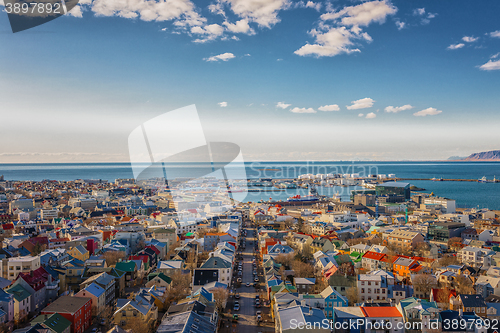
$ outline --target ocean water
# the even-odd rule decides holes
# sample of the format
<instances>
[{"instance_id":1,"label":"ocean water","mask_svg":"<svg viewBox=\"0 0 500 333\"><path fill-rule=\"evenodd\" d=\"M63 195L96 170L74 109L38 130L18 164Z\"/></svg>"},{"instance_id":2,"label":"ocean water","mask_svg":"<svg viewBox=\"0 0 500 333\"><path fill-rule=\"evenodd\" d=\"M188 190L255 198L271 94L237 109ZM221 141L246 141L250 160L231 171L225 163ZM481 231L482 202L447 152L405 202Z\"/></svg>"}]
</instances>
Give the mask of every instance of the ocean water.
<instances>
[{"instance_id":1,"label":"ocean water","mask_svg":"<svg viewBox=\"0 0 500 333\"><path fill-rule=\"evenodd\" d=\"M476 180L484 176L491 180L495 176L500 177L500 162L354 162L342 161L340 162L259 162L245 163L246 176L251 179L266 178L294 178L301 174L336 173L347 174L357 173L361 176L371 174L394 174L398 177L409 178L417 178L472 179ZM0 175L4 175L6 180L41 180L45 179L62 180L89 179L101 179L112 181L118 178L133 178L133 172L130 163L69 163L55 164L0 164ZM459 207L475 207L495 209L500 209L500 183L490 183L418 180L409 182L436 195L456 199ZM270 200L282 200L292 195L299 194L304 195L308 193L306 189L289 189L285 191L270 191L252 192L247 196L247 201ZM200 170L205 169L201 164L193 163L177 163L169 166L169 170L177 177L189 177L194 174L199 174ZM330 196L339 193L343 198L348 199L352 187L329 187L317 189L319 193Z\"/></svg>"}]
</instances>

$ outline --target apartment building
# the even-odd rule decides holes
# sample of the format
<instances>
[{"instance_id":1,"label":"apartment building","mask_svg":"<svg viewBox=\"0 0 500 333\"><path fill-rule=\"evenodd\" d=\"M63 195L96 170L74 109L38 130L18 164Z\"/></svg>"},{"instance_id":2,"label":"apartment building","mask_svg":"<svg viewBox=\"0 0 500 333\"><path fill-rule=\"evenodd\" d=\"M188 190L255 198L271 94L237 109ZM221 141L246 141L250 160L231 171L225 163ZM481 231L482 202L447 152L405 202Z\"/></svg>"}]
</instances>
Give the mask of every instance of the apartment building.
<instances>
[{"instance_id":1,"label":"apartment building","mask_svg":"<svg viewBox=\"0 0 500 333\"><path fill-rule=\"evenodd\" d=\"M462 263L466 263L471 266L475 268L479 268L483 270L488 270L492 263L492 259L496 252L491 250L480 248L475 247L467 246L457 253L457 257Z\"/></svg>"},{"instance_id":2,"label":"apartment building","mask_svg":"<svg viewBox=\"0 0 500 333\"><path fill-rule=\"evenodd\" d=\"M40 267L40 256L36 255L38 256L33 257L29 256L23 257L15 257L9 258L7 266L8 270L7 275L7 279L11 281L15 280L18 277L19 273L28 273L37 269Z\"/></svg>"},{"instance_id":3,"label":"apartment building","mask_svg":"<svg viewBox=\"0 0 500 333\"><path fill-rule=\"evenodd\" d=\"M410 248L414 248L417 244L424 241L424 237L419 232L403 230L395 230L388 235L387 240L388 244L402 248L406 249Z\"/></svg>"},{"instance_id":4,"label":"apartment building","mask_svg":"<svg viewBox=\"0 0 500 333\"><path fill-rule=\"evenodd\" d=\"M388 289L387 280L386 276L381 275L362 274L358 275L358 280L357 284L358 288L358 298L360 302L370 301L377 302L387 301L388 297Z\"/></svg>"}]
</instances>

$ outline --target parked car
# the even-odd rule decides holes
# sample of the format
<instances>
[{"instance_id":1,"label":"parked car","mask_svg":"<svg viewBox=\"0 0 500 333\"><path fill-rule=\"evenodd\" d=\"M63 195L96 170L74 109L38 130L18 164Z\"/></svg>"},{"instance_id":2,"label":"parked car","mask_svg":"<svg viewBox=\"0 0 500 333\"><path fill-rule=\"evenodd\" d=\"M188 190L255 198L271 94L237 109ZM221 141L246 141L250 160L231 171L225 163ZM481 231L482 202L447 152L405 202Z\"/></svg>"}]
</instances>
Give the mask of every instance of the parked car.
<instances>
[{"instance_id":1,"label":"parked car","mask_svg":"<svg viewBox=\"0 0 500 333\"><path fill-rule=\"evenodd\" d=\"M250 283L248 281L246 284L246 287L250 287Z\"/></svg>"},{"instance_id":2,"label":"parked car","mask_svg":"<svg viewBox=\"0 0 500 333\"><path fill-rule=\"evenodd\" d=\"M236 294L234 295L235 299L240 299L240 295L238 294Z\"/></svg>"},{"instance_id":3,"label":"parked car","mask_svg":"<svg viewBox=\"0 0 500 333\"><path fill-rule=\"evenodd\" d=\"M240 305L239 304L235 304L233 308L234 311L239 311L240 309Z\"/></svg>"},{"instance_id":4,"label":"parked car","mask_svg":"<svg viewBox=\"0 0 500 333\"><path fill-rule=\"evenodd\" d=\"M254 280L255 282L259 282L259 278L257 277L255 277Z\"/></svg>"},{"instance_id":5,"label":"parked car","mask_svg":"<svg viewBox=\"0 0 500 333\"><path fill-rule=\"evenodd\" d=\"M237 322L238 320L239 319L237 314L234 314L232 318L233 323L234 322Z\"/></svg>"},{"instance_id":6,"label":"parked car","mask_svg":"<svg viewBox=\"0 0 500 333\"><path fill-rule=\"evenodd\" d=\"M259 313L259 315L257 315L257 321L260 322L262 321L262 317Z\"/></svg>"}]
</instances>

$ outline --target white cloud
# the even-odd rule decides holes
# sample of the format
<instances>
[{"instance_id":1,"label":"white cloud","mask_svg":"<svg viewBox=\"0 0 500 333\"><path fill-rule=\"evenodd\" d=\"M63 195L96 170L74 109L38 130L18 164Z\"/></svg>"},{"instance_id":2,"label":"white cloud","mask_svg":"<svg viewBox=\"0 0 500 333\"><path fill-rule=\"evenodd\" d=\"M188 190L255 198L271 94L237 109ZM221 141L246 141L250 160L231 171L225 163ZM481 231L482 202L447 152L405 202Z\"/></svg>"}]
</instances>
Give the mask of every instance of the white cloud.
<instances>
[{"instance_id":1,"label":"white cloud","mask_svg":"<svg viewBox=\"0 0 500 333\"><path fill-rule=\"evenodd\" d=\"M421 24L424 25L429 24L431 19L435 18L437 15L437 13L427 13L427 16L425 8L418 8L413 11L413 15L416 16L421 17Z\"/></svg>"},{"instance_id":2,"label":"white cloud","mask_svg":"<svg viewBox=\"0 0 500 333\"><path fill-rule=\"evenodd\" d=\"M255 34L255 31L250 27L247 19L241 19L235 23L231 23L227 22L227 21L223 23L226 27L228 31L235 33L242 33L251 35Z\"/></svg>"},{"instance_id":3,"label":"white cloud","mask_svg":"<svg viewBox=\"0 0 500 333\"><path fill-rule=\"evenodd\" d=\"M369 98L365 98L354 101L351 101L352 105L348 106L347 107L348 110L351 110L368 108L372 107L375 101L373 99Z\"/></svg>"},{"instance_id":4,"label":"white cloud","mask_svg":"<svg viewBox=\"0 0 500 333\"><path fill-rule=\"evenodd\" d=\"M479 67L481 70L485 70L489 71L494 70L500 70L500 60L495 61L489 60L488 62L484 64Z\"/></svg>"},{"instance_id":5,"label":"white cloud","mask_svg":"<svg viewBox=\"0 0 500 333\"><path fill-rule=\"evenodd\" d=\"M417 16L421 16L425 15L425 8L416 8L418 9L414 9L413 14L413 15Z\"/></svg>"},{"instance_id":6,"label":"white cloud","mask_svg":"<svg viewBox=\"0 0 500 333\"><path fill-rule=\"evenodd\" d=\"M389 106L385 108L385 112L392 113L397 113L402 111L409 110L413 108L414 107L408 104L399 107Z\"/></svg>"},{"instance_id":7,"label":"white cloud","mask_svg":"<svg viewBox=\"0 0 500 333\"><path fill-rule=\"evenodd\" d=\"M364 117L364 114L363 113L359 113L358 116L359 117Z\"/></svg>"},{"instance_id":8,"label":"white cloud","mask_svg":"<svg viewBox=\"0 0 500 333\"><path fill-rule=\"evenodd\" d=\"M293 113L316 113L316 111L312 108L300 108L296 107L290 110Z\"/></svg>"},{"instance_id":9,"label":"white cloud","mask_svg":"<svg viewBox=\"0 0 500 333\"><path fill-rule=\"evenodd\" d=\"M353 45L352 39L356 38L356 36L344 27L339 27L337 28L332 28L326 32L322 32L315 29L312 30L308 33L316 39L316 44L307 44L298 49L294 53L301 56L313 55L318 57L327 56L333 56L344 53L348 54L361 51L357 48L352 48L349 46Z\"/></svg>"},{"instance_id":10,"label":"white cloud","mask_svg":"<svg viewBox=\"0 0 500 333\"><path fill-rule=\"evenodd\" d=\"M389 1L370 1L354 6L346 7L337 12L331 12L321 15L321 19L325 21L330 20L340 20L341 25L350 26L367 26L373 22L384 23L388 15L392 15L397 12L397 8L392 5Z\"/></svg>"},{"instance_id":11,"label":"white cloud","mask_svg":"<svg viewBox=\"0 0 500 333\"><path fill-rule=\"evenodd\" d=\"M399 30L403 30L401 29L405 28L406 24L405 22L400 22L402 21L397 20L395 23L398 29Z\"/></svg>"},{"instance_id":12,"label":"white cloud","mask_svg":"<svg viewBox=\"0 0 500 333\"><path fill-rule=\"evenodd\" d=\"M284 102L278 102L276 106L278 108L285 109L289 107L290 105L291 107L291 104L287 104Z\"/></svg>"},{"instance_id":13,"label":"white cloud","mask_svg":"<svg viewBox=\"0 0 500 333\"><path fill-rule=\"evenodd\" d=\"M371 112L367 114L366 117L367 119L371 119L376 118L376 114L372 112Z\"/></svg>"},{"instance_id":14,"label":"white cloud","mask_svg":"<svg viewBox=\"0 0 500 333\"><path fill-rule=\"evenodd\" d=\"M75 17L82 18L83 16L82 8L81 5L77 5L71 9L68 14ZM0 0L0 5L3 5L3 0Z\"/></svg>"},{"instance_id":15,"label":"white cloud","mask_svg":"<svg viewBox=\"0 0 500 333\"><path fill-rule=\"evenodd\" d=\"M144 0L95 0L93 1L87 1L90 6L92 11L98 16L117 16L127 18L134 18L138 17L142 20L147 21L164 21L177 20L180 25L181 19L183 23L189 25L199 25L204 23L206 19L202 17L196 12L195 5L189 0L172 0L168 1Z\"/></svg>"},{"instance_id":16,"label":"white cloud","mask_svg":"<svg viewBox=\"0 0 500 333\"><path fill-rule=\"evenodd\" d=\"M491 32L489 35L492 37L500 38L500 30L496 30L498 31Z\"/></svg>"},{"instance_id":17,"label":"white cloud","mask_svg":"<svg viewBox=\"0 0 500 333\"><path fill-rule=\"evenodd\" d=\"M371 1L359 5L346 7L338 11L331 11L322 15L317 29L312 29L309 33L315 40L313 44L307 43L293 53L302 56L312 55L317 57L330 56L335 56L342 53L349 54L361 51L353 44L357 40L364 40L368 42L372 41L372 37L362 30L361 26L367 26L373 22L383 23L388 15L391 15L397 12L397 8L392 5L389 1ZM337 26L332 27L324 22L327 21L333 21ZM329 11L333 9L328 7Z\"/></svg>"},{"instance_id":18,"label":"white cloud","mask_svg":"<svg viewBox=\"0 0 500 333\"><path fill-rule=\"evenodd\" d=\"M331 105L327 105L321 106L317 109L320 111L340 111L340 109L338 105L337 104L333 104Z\"/></svg>"},{"instance_id":19,"label":"white cloud","mask_svg":"<svg viewBox=\"0 0 500 333\"><path fill-rule=\"evenodd\" d=\"M233 55L235 54L226 52L215 56L212 56L208 58L204 58L205 61L210 62L222 60L223 61L227 61L236 57Z\"/></svg>"},{"instance_id":20,"label":"white cloud","mask_svg":"<svg viewBox=\"0 0 500 333\"><path fill-rule=\"evenodd\" d=\"M226 15L223 9L223 7L222 3L218 2L219 3L213 3L208 6L208 8L210 11L212 13L221 15L225 17Z\"/></svg>"},{"instance_id":21,"label":"white cloud","mask_svg":"<svg viewBox=\"0 0 500 333\"><path fill-rule=\"evenodd\" d=\"M470 43L477 41L480 38L476 37L469 36L465 36L461 39L465 42Z\"/></svg>"},{"instance_id":22,"label":"white cloud","mask_svg":"<svg viewBox=\"0 0 500 333\"><path fill-rule=\"evenodd\" d=\"M318 2L319 3L316 3L312 1L307 1L307 3L303 1L299 1L294 4L293 8L310 8L314 9L319 12L320 11L322 7L322 3Z\"/></svg>"},{"instance_id":23,"label":"white cloud","mask_svg":"<svg viewBox=\"0 0 500 333\"><path fill-rule=\"evenodd\" d=\"M462 43L457 43L459 44L452 44L447 47L447 49L452 50L463 48L466 45Z\"/></svg>"},{"instance_id":24,"label":"white cloud","mask_svg":"<svg viewBox=\"0 0 500 333\"><path fill-rule=\"evenodd\" d=\"M316 3L312 2L313 1L308 1L305 5L306 8L312 8L318 11L318 13L321 9L322 5L320 2Z\"/></svg>"},{"instance_id":25,"label":"white cloud","mask_svg":"<svg viewBox=\"0 0 500 333\"><path fill-rule=\"evenodd\" d=\"M281 10L288 8L290 4L289 0L219 0L220 3L228 4L232 11L241 18L247 19L250 22L254 22L261 26L269 28L279 22L278 13Z\"/></svg>"},{"instance_id":26,"label":"white cloud","mask_svg":"<svg viewBox=\"0 0 500 333\"><path fill-rule=\"evenodd\" d=\"M497 53L495 54L490 57L491 59L495 59L499 57L500 55L500 53Z\"/></svg>"},{"instance_id":27,"label":"white cloud","mask_svg":"<svg viewBox=\"0 0 500 333\"><path fill-rule=\"evenodd\" d=\"M414 113L413 115L416 116L430 116L437 115L441 113L442 113L442 111L435 108L430 107L430 108L425 109Z\"/></svg>"},{"instance_id":28,"label":"white cloud","mask_svg":"<svg viewBox=\"0 0 500 333\"><path fill-rule=\"evenodd\" d=\"M217 104L221 107L227 107L228 105L228 103L226 102L221 102Z\"/></svg>"},{"instance_id":29,"label":"white cloud","mask_svg":"<svg viewBox=\"0 0 500 333\"><path fill-rule=\"evenodd\" d=\"M204 43L205 42L213 40L222 35L224 31L224 29L221 25L215 24L210 24L212 25L207 25L204 27L199 26L195 26L191 28L191 33L193 34L202 35L202 37L198 39L194 40L194 42Z\"/></svg>"}]
</instances>

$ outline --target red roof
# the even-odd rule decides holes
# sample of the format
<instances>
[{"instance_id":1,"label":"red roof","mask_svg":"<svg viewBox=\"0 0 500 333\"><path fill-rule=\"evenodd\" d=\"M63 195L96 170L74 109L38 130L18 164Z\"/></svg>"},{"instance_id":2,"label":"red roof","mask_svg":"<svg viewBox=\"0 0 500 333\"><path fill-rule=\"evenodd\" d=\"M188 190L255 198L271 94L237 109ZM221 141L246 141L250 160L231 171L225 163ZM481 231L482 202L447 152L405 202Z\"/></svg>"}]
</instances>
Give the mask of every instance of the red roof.
<instances>
[{"instance_id":1,"label":"red roof","mask_svg":"<svg viewBox=\"0 0 500 333\"><path fill-rule=\"evenodd\" d=\"M43 245L47 245L49 242L48 237L43 236L41 237L33 237L29 239L29 243L30 242L34 245L38 243L39 243Z\"/></svg>"},{"instance_id":2,"label":"red roof","mask_svg":"<svg viewBox=\"0 0 500 333\"><path fill-rule=\"evenodd\" d=\"M129 256L129 260L142 260L143 263L147 263L149 259L149 256L145 255L138 255L136 256Z\"/></svg>"},{"instance_id":3,"label":"red roof","mask_svg":"<svg viewBox=\"0 0 500 333\"><path fill-rule=\"evenodd\" d=\"M146 248L148 248L154 251L157 255L161 253L160 252L156 247L149 245L151 246L146 246Z\"/></svg>"},{"instance_id":4,"label":"red roof","mask_svg":"<svg viewBox=\"0 0 500 333\"><path fill-rule=\"evenodd\" d=\"M7 223L2 225L3 230L7 230L12 229L14 228L14 224L12 223Z\"/></svg>"},{"instance_id":5,"label":"red roof","mask_svg":"<svg viewBox=\"0 0 500 333\"><path fill-rule=\"evenodd\" d=\"M45 282L48 281L48 277L49 273L42 267L39 268L29 273L19 273L18 277L17 279L21 278L25 281L36 291L37 291L45 287Z\"/></svg>"},{"instance_id":6,"label":"red roof","mask_svg":"<svg viewBox=\"0 0 500 333\"><path fill-rule=\"evenodd\" d=\"M401 313L399 311L396 307L361 307L362 310L366 318L367 317L377 318L396 317L402 317Z\"/></svg>"},{"instance_id":7,"label":"red roof","mask_svg":"<svg viewBox=\"0 0 500 333\"><path fill-rule=\"evenodd\" d=\"M372 251L368 251L361 257L368 259L378 260L379 261L383 259L386 255L387 254L374 252Z\"/></svg>"}]
</instances>

